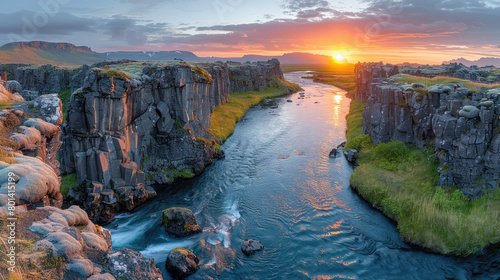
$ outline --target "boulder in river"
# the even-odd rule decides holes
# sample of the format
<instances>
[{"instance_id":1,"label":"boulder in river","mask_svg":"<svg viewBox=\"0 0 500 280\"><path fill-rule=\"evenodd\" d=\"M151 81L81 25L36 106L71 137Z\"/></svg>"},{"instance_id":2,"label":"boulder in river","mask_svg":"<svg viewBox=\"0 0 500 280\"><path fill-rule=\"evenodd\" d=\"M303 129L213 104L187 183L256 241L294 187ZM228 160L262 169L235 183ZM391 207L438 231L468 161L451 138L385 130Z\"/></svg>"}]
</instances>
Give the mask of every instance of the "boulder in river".
<instances>
[{"instance_id":1,"label":"boulder in river","mask_svg":"<svg viewBox=\"0 0 500 280\"><path fill-rule=\"evenodd\" d=\"M187 277L197 272L199 268L199 258L190 251L186 249L182 248L176 248L167 256L166 263L166 270L174 276L182 279Z\"/></svg>"},{"instance_id":2,"label":"boulder in river","mask_svg":"<svg viewBox=\"0 0 500 280\"><path fill-rule=\"evenodd\" d=\"M192 211L188 209L179 207L173 207L163 211L163 216L162 221L165 228L167 232L178 237L188 236L194 234L203 232L201 228L197 223L196 219Z\"/></svg>"},{"instance_id":3,"label":"boulder in river","mask_svg":"<svg viewBox=\"0 0 500 280\"><path fill-rule=\"evenodd\" d=\"M243 253L247 256L254 255L255 253L256 252L261 251L265 248L264 247L260 241L251 239L246 239L242 245L241 249Z\"/></svg>"}]
</instances>

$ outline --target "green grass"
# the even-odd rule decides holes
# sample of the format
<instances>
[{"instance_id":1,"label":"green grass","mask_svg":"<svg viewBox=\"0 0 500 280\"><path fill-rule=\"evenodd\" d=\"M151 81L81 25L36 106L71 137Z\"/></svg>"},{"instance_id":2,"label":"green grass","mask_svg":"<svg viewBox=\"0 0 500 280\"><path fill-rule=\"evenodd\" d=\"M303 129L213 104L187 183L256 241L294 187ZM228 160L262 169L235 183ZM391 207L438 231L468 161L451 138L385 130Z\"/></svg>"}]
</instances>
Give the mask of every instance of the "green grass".
<instances>
[{"instance_id":1,"label":"green grass","mask_svg":"<svg viewBox=\"0 0 500 280\"><path fill-rule=\"evenodd\" d=\"M191 70L197 74L195 75L197 75L204 78L208 83L212 83L213 81L212 77L207 71L202 68L198 66L190 66Z\"/></svg>"},{"instance_id":2,"label":"green grass","mask_svg":"<svg viewBox=\"0 0 500 280\"><path fill-rule=\"evenodd\" d=\"M189 169L184 169L181 171L174 169L166 169L165 168L164 173L170 173L174 175L174 178L180 178L178 177L185 178L191 178L195 177L195 174Z\"/></svg>"},{"instance_id":3,"label":"green grass","mask_svg":"<svg viewBox=\"0 0 500 280\"><path fill-rule=\"evenodd\" d=\"M64 89L66 90L62 90L58 95L62 102L63 120L63 122L66 122L67 118L67 105L72 94L70 89Z\"/></svg>"},{"instance_id":4,"label":"green grass","mask_svg":"<svg viewBox=\"0 0 500 280\"><path fill-rule=\"evenodd\" d=\"M130 80L133 78L128 74L126 73L116 69L110 69L109 65L104 67L100 68L95 68L100 71L99 72L100 75L104 75L110 78L115 78L125 80Z\"/></svg>"},{"instance_id":5,"label":"green grass","mask_svg":"<svg viewBox=\"0 0 500 280\"><path fill-rule=\"evenodd\" d=\"M239 122L248 109L256 105L265 99L272 98L300 90L300 86L284 81L276 79L275 84L276 87L268 87L264 92L231 92L228 102L216 108L212 115L211 123L212 123L210 131L212 134L223 142L233 134L237 122Z\"/></svg>"},{"instance_id":6,"label":"green grass","mask_svg":"<svg viewBox=\"0 0 500 280\"><path fill-rule=\"evenodd\" d=\"M500 243L500 190L472 201L468 200L459 190L452 188L443 189L437 186L439 162L435 160L434 150L430 149L424 152L412 146L406 146L401 142L394 141L374 145L369 135L362 135L362 113L367 105L353 98L347 117L346 149L354 148L359 151L358 163L360 164L352 175L350 181L351 185L362 197L389 217L397 222L397 226L402 238L411 243L419 245L438 253L464 256L477 253L487 246ZM463 82L468 87L481 86L489 86L451 78L441 78L429 79L417 77L405 77L404 82L410 83L419 82L427 85ZM319 82L331 84L352 92L356 89L353 82L329 80L320 78ZM346 86L340 84L346 82Z\"/></svg>"},{"instance_id":7,"label":"green grass","mask_svg":"<svg viewBox=\"0 0 500 280\"><path fill-rule=\"evenodd\" d=\"M123 72L127 74L131 77L135 79L137 79L141 77L143 72L142 72L144 67L142 64L126 63L123 64L113 65L110 68Z\"/></svg>"},{"instance_id":8,"label":"green grass","mask_svg":"<svg viewBox=\"0 0 500 280\"><path fill-rule=\"evenodd\" d=\"M350 181L351 185L362 197L389 217L398 222L398 229L402 238L411 243L419 245L439 253L464 256L476 253L489 245L500 242L500 221L498 217L500 210L500 189L495 193L486 195L472 202L455 189L443 189L436 186L438 175L437 169L440 164L435 160L434 151L430 149L423 152L412 146L406 146L401 142L394 141L374 145L369 136L362 134L361 122L362 118L361 114L365 105L357 100L352 100L349 114L347 118L347 142L346 149L354 148L359 151L358 161L360 165L352 175Z\"/></svg>"},{"instance_id":9,"label":"green grass","mask_svg":"<svg viewBox=\"0 0 500 280\"><path fill-rule=\"evenodd\" d=\"M73 174L62 176L61 183L60 191L63 196L66 197L70 189L78 186L78 181L76 173L73 173Z\"/></svg>"},{"instance_id":10,"label":"green grass","mask_svg":"<svg viewBox=\"0 0 500 280\"><path fill-rule=\"evenodd\" d=\"M402 84L407 83L411 84L414 83L422 83L427 87L439 84L443 84L443 85L455 83L463 83L466 88L473 89L477 89L477 87L496 88L500 87L500 84L488 84L476 83L468 80L464 80L456 78L447 77L439 76L431 79L429 78L413 76L405 74L401 74L392 78L396 81Z\"/></svg>"}]
</instances>

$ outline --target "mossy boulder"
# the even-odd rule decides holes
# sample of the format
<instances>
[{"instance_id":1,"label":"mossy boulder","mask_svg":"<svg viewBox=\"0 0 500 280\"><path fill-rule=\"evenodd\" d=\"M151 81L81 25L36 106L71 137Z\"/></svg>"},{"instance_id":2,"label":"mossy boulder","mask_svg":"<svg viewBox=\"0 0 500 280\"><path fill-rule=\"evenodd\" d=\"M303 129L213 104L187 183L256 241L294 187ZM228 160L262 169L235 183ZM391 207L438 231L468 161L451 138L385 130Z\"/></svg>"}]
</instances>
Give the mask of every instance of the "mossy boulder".
<instances>
[{"instance_id":1,"label":"mossy boulder","mask_svg":"<svg viewBox=\"0 0 500 280\"><path fill-rule=\"evenodd\" d=\"M174 207L175 208L170 208L163 211L163 216L162 221L165 228L167 232L173 235L178 237L182 237L191 235L202 232L201 227L197 223L196 219L192 211L186 208Z\"/></svg>"},{"instance_id":2,"label":"mossy boulder","mask_svg":"<svg viewBox=\"0 0 500 280\"><path fill-rule=\"evenodd\" d=\"M167 257L165 267L167 271L177 278L183 279L190 276L198 271L199 267L199 258L190 251L186 249L182 248L175 248Z\"/></svg>"}]
</instances>

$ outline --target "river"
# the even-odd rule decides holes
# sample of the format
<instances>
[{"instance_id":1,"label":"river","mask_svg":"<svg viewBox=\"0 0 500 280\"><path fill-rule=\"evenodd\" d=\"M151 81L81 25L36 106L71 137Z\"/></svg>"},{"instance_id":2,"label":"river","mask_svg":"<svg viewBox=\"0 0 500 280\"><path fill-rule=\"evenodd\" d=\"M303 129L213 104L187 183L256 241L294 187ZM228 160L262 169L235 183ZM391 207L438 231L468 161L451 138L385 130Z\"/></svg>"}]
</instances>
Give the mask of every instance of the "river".
<instances>
[{"instance_id":1,"label":"river","mask_svg":"<svg viewBox=\"0 0 500 280\"><path fill-rule=\"evenodd\" d=\"M285 74L287 80L299 84L304 90L303 95L297 93L287 97L268 100L248 111L232 135L222 147L226 154L226 159L215 161L201 176L169 186L167 190L159 191L159 196L131 213L118 215L109 227L113 238L113 249L125 247L140 251L145 257L153 257L166 279L171 279L164 267L166 257L173 248L182 247L193 251L205 266L188 279L450 279L500 279L500 255L485 254L465 259L431 254L405 244L399 236L394 224L380 213L372 208L350 189L348 180L354 168L342 157L333 159L328 157L330 150L345 140L346 117L350 101L343 90L301 78L306 72ZM168 235L161 223L161 211L170 207L186 207L194 212L202 228L219 228L218 233L208 231L186 238L175 238ZM240 250L242 242L248 238L261 240L266 249L247 258Z\"/></svg>"}]
</instances>

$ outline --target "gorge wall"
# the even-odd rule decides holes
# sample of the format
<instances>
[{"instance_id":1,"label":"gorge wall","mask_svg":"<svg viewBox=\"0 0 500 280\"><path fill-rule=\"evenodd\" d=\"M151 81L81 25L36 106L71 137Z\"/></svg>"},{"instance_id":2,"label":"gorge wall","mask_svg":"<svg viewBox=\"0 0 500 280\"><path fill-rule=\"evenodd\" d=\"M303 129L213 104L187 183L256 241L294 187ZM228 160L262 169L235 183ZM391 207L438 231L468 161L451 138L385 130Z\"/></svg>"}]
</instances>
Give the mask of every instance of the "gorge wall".
<instances>
[{"instance_id":1,"label":"gorge wall","mask_svg":"<svg viewBox=\"0 0 500 280\"><path fill-rule=\"evenodd\" d=\"M236 92L259 91L264 91L268 87L276 87L276 79L285 80L278 59L273 59L266 62L263 61L254 63L247 63L243 64L239 63L229 63L231 87L231 91Z\"/></svg>"},{"instance_id":2,"label":"gorge wall","mask_svg":"<svg viewBox=\"0 0 500 280\"><path fill-rule=\"evenodd\" d=\"M70 204L82 205L93 221L101 224L109 222L116 212L131 210L157 194L151 186L170 184L175 178L182 177L188 178L201 173L214 158L223 155L214 148L222 143L210 133L212 111L228 100L230 91L264 91L267 87L280 86L284 78L278 60L274 59L269 61L234 65L230 63L200 64L187 64L181 61L164 64L129 61L115 61L99 63L75 69L63 69L47 66L8 65L0 67L12 79L4 84L21 99L34 100L19 106L20 111L29 111L28 104L37 104L38 111L51 111L42 116L43 121L52 122L56 127L57 132L46 136L40 142L21 149L25 155L39 156L54 169L55 173L64 175L76 173L80 187L70 189L66 201ZM56 93L66 89L72 89L72 97L67 103L67 116L64 124L60 101L55 94L40 95L44 93ZM52 99L57 100L58 110L48 103ZM59 151L59 161L55 156Z\"/></svg>"},{"instance_id":3,"label":"gorge wall","mask_svg":"<svg viewBox=\"0 0 500 280\"><path fill-rule=\"evenodd\" d=\"M116 211L130 210L156 194L149 185L171 183L175 177L200 174L216 154L214 137L208 131L211 124L211 114L214 108L226 102L229 97L229 70L222 65L196 66L178 64L163 66L143 66L141 78L132 79L122 72L100 68L95 68L88 72L82 88L74 92L68 105L68 120L64 128L64 146L62 152L62 168L66 174L76 171L79 183L89 189L79 193L73 192L69 195L81 203L96 222L107 223Z\"/></svg>"},{"instance_id":4,"label":"gorge wall","mask_svg":"<svg viewBox=\"0 0 500 280\"><path fill-rule=\"evenodd\" d=\"M420 148L433 147L440 163L438 184L442 186L455 186L462 188L462 192L472 198L478 197L487 189L497 189L500 178L500 89L484 89L474 92L459 83L426 87L422 84L399 84L393 79L388 79L389 73L393 73L394 66L377 63L356 64L356 96L367 103L363 116L364 133L370 135L374 143L386 142L392 139L415 145Z\"/></svg>"}]
</instances>

